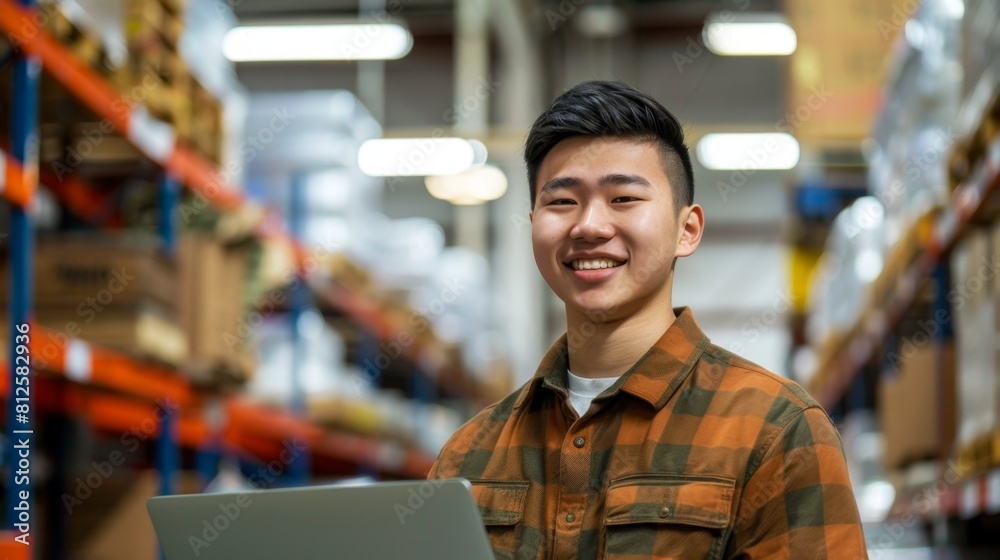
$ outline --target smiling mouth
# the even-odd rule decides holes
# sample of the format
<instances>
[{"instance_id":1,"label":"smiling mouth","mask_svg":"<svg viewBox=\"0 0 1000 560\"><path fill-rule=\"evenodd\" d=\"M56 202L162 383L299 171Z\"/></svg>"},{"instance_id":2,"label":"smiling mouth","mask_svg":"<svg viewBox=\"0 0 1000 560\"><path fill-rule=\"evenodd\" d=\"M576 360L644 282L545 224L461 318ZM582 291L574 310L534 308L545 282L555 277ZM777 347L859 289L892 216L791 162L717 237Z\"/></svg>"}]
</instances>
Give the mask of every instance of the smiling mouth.
<instances>
[{"instance_id":1,"label":"smiling mouth","mask_svg":"<svg viewBox=\"0 0 1000 560\"><path fill-rule=\"evenodd\" d=\"M598 258L594 259L576 259L568 263L562 263L568 268L572 270L593 270L618 267L626 263L628 261L620 261L608 258Z\"/></svg>"}]
</instances>

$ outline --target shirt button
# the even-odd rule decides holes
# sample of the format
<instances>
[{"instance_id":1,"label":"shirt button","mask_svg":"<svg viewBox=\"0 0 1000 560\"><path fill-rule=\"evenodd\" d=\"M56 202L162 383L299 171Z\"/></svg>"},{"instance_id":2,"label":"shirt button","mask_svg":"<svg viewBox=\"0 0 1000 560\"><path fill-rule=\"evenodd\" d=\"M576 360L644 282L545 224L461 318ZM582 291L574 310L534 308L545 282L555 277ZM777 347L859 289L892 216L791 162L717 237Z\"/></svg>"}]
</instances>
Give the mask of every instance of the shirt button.
<instances>
[{"instance_id":1,"label":"shirt button","mask_svg":"<svg viewBox=\"0 0 1000 560\"><path fill-rule=\"evenodd\" d=\"M664 506L660 508L659 513L659 517L664 518L669 517L671 513L671 509L668 506Z\"/></svg>"},{"instance_id":2,"label":"shirt button","mask_svg":"<svg viewBox=\"0 0 1000 560\"><path fill-rule=\"evenodd\" d=\"M566 514L565 519L567 523L572 523L575 521L576 517L574 513L571 512Z\"/></svg>"},{"instance_id":3,"label":"shirt button","mask_svg":"<svg viewBox=\"0 0 1000 560\"><path fill-rule=\"evenodd\" d=\"M582 448L585 444L586 441L584 437L576 437L573 443L576 448Z\"/></svg>"}]
</instances>

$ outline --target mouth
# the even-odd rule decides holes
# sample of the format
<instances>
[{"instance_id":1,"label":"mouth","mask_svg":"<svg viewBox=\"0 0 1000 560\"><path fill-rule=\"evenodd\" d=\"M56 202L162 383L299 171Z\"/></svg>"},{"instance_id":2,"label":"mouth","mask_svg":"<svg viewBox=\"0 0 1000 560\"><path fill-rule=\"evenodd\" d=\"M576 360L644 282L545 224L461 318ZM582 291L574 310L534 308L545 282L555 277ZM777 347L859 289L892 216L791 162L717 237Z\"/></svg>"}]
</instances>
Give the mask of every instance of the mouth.
<instances>
[{"instance_id":1,"label":"mouth","mask_svg":"<svg viewBox=\"0 0 1000 560\"><path fill-rule=\"evenodd\" d=\"M627 262L608 258L596 258L592 259L575 259L569 262L563 263L564 266L575 271L608 269L620 267Z\"/></svg>"}]
</instances>

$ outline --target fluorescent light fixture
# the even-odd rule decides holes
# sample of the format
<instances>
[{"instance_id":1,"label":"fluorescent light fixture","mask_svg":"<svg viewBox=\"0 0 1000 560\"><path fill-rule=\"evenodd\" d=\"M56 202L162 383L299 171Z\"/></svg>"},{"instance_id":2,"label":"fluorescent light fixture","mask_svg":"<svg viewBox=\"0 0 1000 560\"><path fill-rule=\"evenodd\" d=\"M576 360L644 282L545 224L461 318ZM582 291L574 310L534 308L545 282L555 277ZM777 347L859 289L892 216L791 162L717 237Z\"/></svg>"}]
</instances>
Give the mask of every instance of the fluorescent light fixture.
<instances>
[{"instance_id":1,"label":"fluorescent light fixture","mask_svg":"<svg viewBox=\"0 0 1000 560\"><path fill-rule=\"evenodd\" d=\"M260 61L316 61L339 60L390 60L402 58L411 50L413 42L412 34L404 27L395 23L375 24L342 24L259 25L234 27L226 34L223 45L223 52L229 60L237 62Z\"/></svg>"},{"instance_id":2,"label":"fluorescent light fixture","mask_svg":"<svg viewBox=\"0 0 1000 560\"><path fill-rule=\"evenodd\" d=\"M479 165L461 174L442 176L428 176L425 180L425 184L430 194L436 198L458 205L470 205L479 204L500 198L506 192L508 184L507 178L503 171L493 165Z\"/></svg>"},{"instance_id":3,"label":"fluorescent light fixture","mask_svg":"<svg viewBox=\"0 0 1000 560\"><path fill-rule=\"evenodd\" d=\"M481 141L474 139L467 140L474 150L474 164L477 165L485 164L488 157L488 150L485 145Z\"/></svg>"},{"instance_id":4,"label":"fluorescent light fixture","mask_svg":"<svg viewBox=\"0 0 1000 560\"><path fill-rule=\"evenodd\" d=\"M586 5L574 19L577 30L587 37L598 38L611 38L622 34L628 29L629 19L623 9L617 6L608 4L609 5Z\"/></svg>"},{"instance_id":5,"label":"fluorescent light fixture","mask_svg":"<svg viewBox=\"0 0 1000 560\"><path fill-rule=\"evenodd\" d=\"M704 42L709 49L716 54L726 56L788 56L796 50L797 44L796 33L780 14L746 14L736 17L731 11L724 14L710 16L706 21L703 33Z\"/></svg>"},{"instance_id":6,"label":"fluorescent light fixture","mask_svg":"<svg viewBox=\"0 0 1000 560\"><path fill-rule=\"evenodd\" d=\"M783 133L715 133L705 135L698 143L696 151L699 162L709 170L781 170L792 169L797 165L800 154L799 144L793 136Z\"/></svg>"},{"instance_id":7,"label":"fluorescent light fixture","mask_svg":"<svg viewBox=\"0 0 1000 560\"><path fill-rule=\"evenodd\" d=\"M479 147L467 139L443 137L438 138L386 139L375 139L364 142L358 152L358 164L361 171L370 176L407 176L454 175L468 170L475 164Z\"/></svg>"}]
</instances>

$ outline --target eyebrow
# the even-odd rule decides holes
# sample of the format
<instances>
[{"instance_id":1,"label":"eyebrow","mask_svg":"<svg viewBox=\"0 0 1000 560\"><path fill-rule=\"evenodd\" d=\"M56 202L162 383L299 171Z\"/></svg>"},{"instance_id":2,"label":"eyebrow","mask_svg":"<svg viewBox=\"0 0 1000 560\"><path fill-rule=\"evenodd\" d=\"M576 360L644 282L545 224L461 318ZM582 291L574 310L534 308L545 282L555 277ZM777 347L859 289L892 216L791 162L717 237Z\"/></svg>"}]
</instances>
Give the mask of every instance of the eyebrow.
<instances>
[{"instance_id":1,"label":"eyebrow","mask_svg":"<svg viewBox=\"0 0 1000 560\"><path fill-rule=\"evenodd\" d=\"M601 177L598 181L598 185L638 185L648 187L652 185L643 177L639 175L634 175L617 173L613 173ZM581 183L580 179L573 177L558 177L549 181L540 189L539 194L546 191L579 186Z\"/></svg>"}]
</instances>

